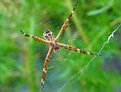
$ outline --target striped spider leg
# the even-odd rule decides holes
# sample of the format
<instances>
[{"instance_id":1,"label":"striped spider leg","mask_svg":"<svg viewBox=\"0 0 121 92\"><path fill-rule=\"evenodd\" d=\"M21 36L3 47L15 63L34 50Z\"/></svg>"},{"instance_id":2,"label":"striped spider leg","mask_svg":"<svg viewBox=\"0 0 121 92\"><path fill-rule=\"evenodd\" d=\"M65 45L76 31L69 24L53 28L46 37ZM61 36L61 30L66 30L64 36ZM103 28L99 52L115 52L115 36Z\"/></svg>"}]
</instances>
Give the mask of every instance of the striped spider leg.
<instances>
[{"instance_id":1,"label":"striped spider leg","mask_svg":"<svg viewBox=\"0 0 121 92\"><path fill-rule=\"evenodd\" d=\"M55 39L56 42L60 36L65 30L68 26L67 23L69 21L73 14L75 10L78 3L78 0L77 0L72 11L63 24L58 34Z\"/></svg>"},{"instance_id":2,"label":"striped spider leg","mask_svg":"<svg viewBox=\"0 0 121 92\"><path fill-rule=\"evenodd\" d=\"M50 45L50 42L39 37L33 35L27 34L26 34L20 29L21 32L24 36L32 38L37 41Z\"/></svg>"},{"instance_id":3,"label":"striped spider leg","mask_svg":"<svg viewBox=\"0 0 121 92\"><path fill-rule=\"evenodd\" d=\"M44 83L46 75L48 65L50 58L51 52L52 54L53 48L55 46L50 46L49 50L45 59L44 66L42 74L41 84L42 92L44 92Z\"/></svg>"},{"instance_id":4,"label":"striped spider leg","mask_svg":"<svg viewBox=\"0 0 121 92\"><path fill-rule=\"evenodd\" d=\"M91 55L102 56L100 54L94 53L88 51L82 50L73 46L68 45L57 42L56 44L59 46L72 51L78 52L84 54Z\"/></svg>"}]
</instances>

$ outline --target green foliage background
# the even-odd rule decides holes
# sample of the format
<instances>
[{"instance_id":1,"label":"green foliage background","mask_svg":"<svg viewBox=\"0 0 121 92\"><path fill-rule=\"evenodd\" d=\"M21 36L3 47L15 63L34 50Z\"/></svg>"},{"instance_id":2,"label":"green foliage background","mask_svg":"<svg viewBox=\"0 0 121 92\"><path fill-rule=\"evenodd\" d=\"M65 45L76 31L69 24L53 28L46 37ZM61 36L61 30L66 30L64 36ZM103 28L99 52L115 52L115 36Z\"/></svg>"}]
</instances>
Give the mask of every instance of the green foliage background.
<instances>
[{"instance_id":1,"label":"green foliage background","mask_svg":"<svg viewBox=\"0 0 121 92\"><path fill-rule=\"evenodd\" d=\"M44 44L37 42L30 38L23 37L19 30L22 29L26 33L36 35L42 37L45 29L50 29L54 34L56 36L60 29L64 21L67 17L71 11L74 5L75 1L73 0L1 0L0 3L0 92L41 92L40 82L44 60L49 47ZM68 50L62 49L52 54L47 74L45 85L45 92L58 92L67 81L69 79L81 70L82 71L78 74L70 81L67 84L60 92L120 92L121 90L121 32L120 28L114 35L115 36L111 40L105 47L102 51L102 56L95 59L89 66L85 71L83 67L88 64L93 57L94 56L84 55L74 52ZM121 20L121 0L79 0L79 2L73 17L71 19L72 22L70 26L63 34L58 41L89 51L94 52L98 52L101 48L104 42L107 41L108 37L112 32L120 24Z\"/></svg>"}]
</instances>

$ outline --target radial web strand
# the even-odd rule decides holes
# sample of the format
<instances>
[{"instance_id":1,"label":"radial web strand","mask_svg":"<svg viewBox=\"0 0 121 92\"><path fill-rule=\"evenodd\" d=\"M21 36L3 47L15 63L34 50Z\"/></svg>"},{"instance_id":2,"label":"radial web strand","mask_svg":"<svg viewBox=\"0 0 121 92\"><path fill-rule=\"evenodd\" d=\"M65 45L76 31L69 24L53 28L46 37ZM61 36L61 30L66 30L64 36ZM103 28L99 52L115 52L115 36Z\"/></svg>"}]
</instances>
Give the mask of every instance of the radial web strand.
<instances>
[{"instance_id":1,"label":"radial web strand","mask_svg":"<svg viewBox=\"0 0 121 92\"><path fill-rule=\"evenodd\" d=\"M89 66L94 60L97 56L94 56L88 63L81 68L78 72L68 79L65 83L58 91L59 92L61 92L64 87L72 80L79 74L83 74L87 69ZM114 37L115 32L119 30L118 29L121 27L121 23L108 37L108 39L104 42L102 46L98 52L99 55L104 48L110 41L112 37Z\"/></svg>"}]
</instances>

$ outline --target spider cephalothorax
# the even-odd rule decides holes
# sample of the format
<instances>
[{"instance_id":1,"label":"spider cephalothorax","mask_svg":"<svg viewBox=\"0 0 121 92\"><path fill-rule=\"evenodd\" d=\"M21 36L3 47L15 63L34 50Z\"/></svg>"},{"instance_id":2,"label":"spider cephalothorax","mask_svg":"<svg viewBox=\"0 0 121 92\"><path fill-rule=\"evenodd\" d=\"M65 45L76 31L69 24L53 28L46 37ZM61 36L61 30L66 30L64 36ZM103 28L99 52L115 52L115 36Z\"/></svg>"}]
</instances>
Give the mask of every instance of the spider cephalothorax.
<instances>
[{"instance_id":1,"label":"spider cephalothorax","mask_svg":"<svg viewBox=\"0 0 121 92\"><path fill-rule=\"evenodd\" d=\"M54 51L56 51L61 47L59 45L55 43L54 46L53 50L54 48Z\"/></svg>"}]
</instances>

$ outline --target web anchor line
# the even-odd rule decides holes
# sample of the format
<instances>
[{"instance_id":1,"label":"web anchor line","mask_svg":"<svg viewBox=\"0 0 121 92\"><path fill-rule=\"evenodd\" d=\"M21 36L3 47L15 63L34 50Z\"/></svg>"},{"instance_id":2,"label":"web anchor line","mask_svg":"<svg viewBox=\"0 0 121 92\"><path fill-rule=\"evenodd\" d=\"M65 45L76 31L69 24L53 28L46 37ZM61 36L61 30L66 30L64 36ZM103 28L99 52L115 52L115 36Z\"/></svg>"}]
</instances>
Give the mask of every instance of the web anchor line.
<instances>
[{"instance_id":1,"label":"web anchor line","mask_svg":"<svg viewBox=\"0 0 121 92\"><path fill-rule=\"evenodd\" d=\"M90 61L79 70L76 74L69 78L66 82L58 91L59 92L61 92L64 87L72 80L74 79L74 76L75 78L78 74L82 73L81 74L85 72L89 66L94 60L97 56L95 55ZM117 32L121 26L121 23L108 37L107 41L105 41L100 49L97 54L100 54L101 52L108 43L110 42L111 38L113 38L116 31Z\"/></svg>"}]
</instances>

